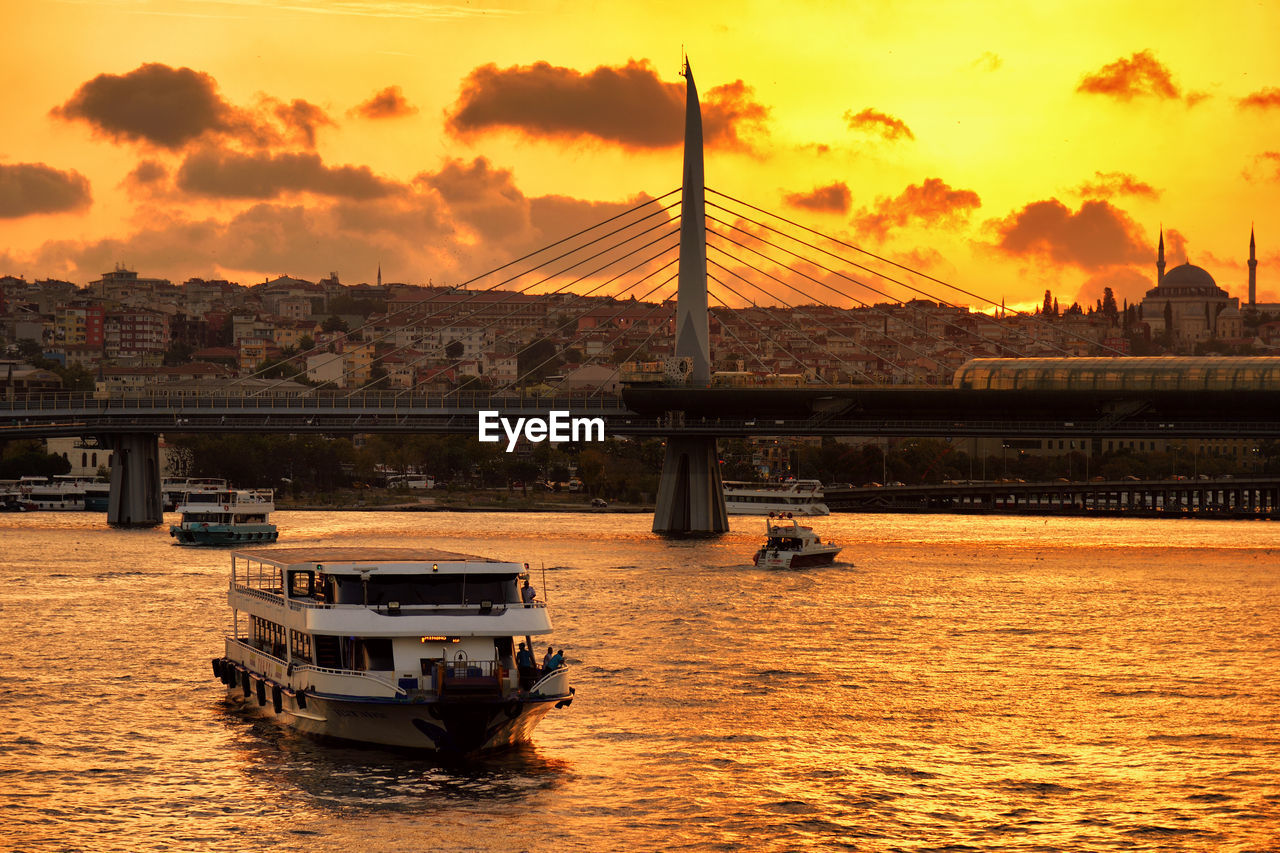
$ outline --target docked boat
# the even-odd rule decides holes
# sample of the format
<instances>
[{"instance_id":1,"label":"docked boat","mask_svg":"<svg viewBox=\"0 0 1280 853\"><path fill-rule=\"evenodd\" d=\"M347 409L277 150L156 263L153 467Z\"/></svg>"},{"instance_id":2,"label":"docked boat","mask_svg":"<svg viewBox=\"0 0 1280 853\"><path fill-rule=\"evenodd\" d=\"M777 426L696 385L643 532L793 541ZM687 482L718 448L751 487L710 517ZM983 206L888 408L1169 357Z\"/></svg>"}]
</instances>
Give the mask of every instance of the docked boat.
<instances>
[{"instance_id":1,"label":"docked boat","mask_svg":"<svg viewBox=\"0 0 1280 853\"><path fill-rule=\"evenodd\" d=\"M793 480L777 483L753 483L729 481L724 482L724 493L727 513L743 515L766 515L770 513L788 512L795 515L814 516L830 515L830 510L824 502L821 481L808 479Z\"/></svg>"},{"instance_id":2,"label":"docked boat","mask_svg":"<svg viewBox=\"0 0 1280 853\"><path fill-rule=\"evenodd\" d=\"M227 545L274 542L278 539L277 526L269 521L269 515L274 509L274 495L272 490L248 490L225 489L216 491L189 491L178 509L181 514L180 523L170 526L170 534L182 545Z\"/></svg>"},{"instance_id":3,"label":"docked boat","mask_svg":"<svg viewBox=\"0 0 1280 853\"><path fill-rule=\"evenodd\" d=\"M811 527L803 526L788 512L780 516L770 515L766 522L767 536L766 541L754 556L753 561L757 567L775 569L801 568L830 565L842 548L830 543L823 543Z\"/></svg>"},{"instance_id":4,"label":"docked boat","mask_svg":"<svg viewBox=\"0 0 1280 853\"><path fill-rule=\"evenodd\" d=\"M161 488L163 507L164 512L174 511L185 502L188 493L210 493L228 489L228 483L225 479L208 478L165 477L162 481Z\"/></svg>"},{"instance_id":5,"label":"docked boat","mask_svg":"<svg viewBox=\"0 0 1280 853\"><path fill-rule=\"evenodd\" d=\"M572 703L568 667L553 665L549 671L517 664L516 644L533 649L533 637L550 634L550 619L542 601L523 602L518 584L528 574L526 565L437 550L369 548L282 548L233 552L228 599L233 617L223 656L212 660L214 673L226 686L231 699L307 734L372 744L459 754L499 748L527 741L538 722L552 710Z\"/></svg>"}]
</instances>

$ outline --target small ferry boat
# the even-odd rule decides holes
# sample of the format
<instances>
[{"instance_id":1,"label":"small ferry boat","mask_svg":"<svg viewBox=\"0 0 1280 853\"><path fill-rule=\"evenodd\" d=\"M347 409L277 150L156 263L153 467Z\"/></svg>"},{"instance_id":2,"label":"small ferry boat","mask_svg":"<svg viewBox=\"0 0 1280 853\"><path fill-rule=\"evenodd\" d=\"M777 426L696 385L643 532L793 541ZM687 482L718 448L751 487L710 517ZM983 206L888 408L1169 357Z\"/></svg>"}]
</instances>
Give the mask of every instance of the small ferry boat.
<instances>
[{"instance_id":1,"label":"small ferry boat","mask_svg":"<svg viewBox=\"0 0 1280 853\"><path fill-rule=\"evenodd\" d=\"M830 515L830 510L823 501L823 493L820 480L802 479L776 483L753 483L729 481L724 482L724 492L727 514L764 515L771 513L788 512L798 515L813 516Z\"/></svg>"},{"instance_id":2,"label":"small ferry boat","mask_svg":"<svg viewBox=\"0 0 1280 853\"><path fill-rule=\"evenodd\" d=\"M537 723L553 709L568 706L574 697L566 666L553 666L549 672L519 661L535 636L550 634L550 619L542 601L523 602L519 586L528 566L438 550L371 548L283 548L233 552L228 600L233 617L223 656L212 660L214 675L226 684L230 698L304 733L365 743L457 754L504 747L528 740Z\"/></svg>"},{"instance_id":3,"label":"small ferry boat","mask_svg":"<svg viewBox=\"0 0 1280 853\"><path fill-rule=\"evenodd\" d=\"M235 544L275 542L278 537L278 528L267 519L274 508L273 490L248 490L224 489L216 491L189 491L178 509L181 514L181 522L170 527L170 535L183 545L231 545Z\"/></svg>"},{"instance_id":4,"label":"small ferry boat","mask_svg":"<svg viewBox=\"0 0 1280 853\"><path fill-rule=\"evenodd\" d=\"M766 522L767 535L766 542L753 557L753 563L761 568L784 569L831 565L842 548L830 543L823 543L811 527L801 526L789 512L779 516L771 515Z\"/></svg>"}]
</instances>

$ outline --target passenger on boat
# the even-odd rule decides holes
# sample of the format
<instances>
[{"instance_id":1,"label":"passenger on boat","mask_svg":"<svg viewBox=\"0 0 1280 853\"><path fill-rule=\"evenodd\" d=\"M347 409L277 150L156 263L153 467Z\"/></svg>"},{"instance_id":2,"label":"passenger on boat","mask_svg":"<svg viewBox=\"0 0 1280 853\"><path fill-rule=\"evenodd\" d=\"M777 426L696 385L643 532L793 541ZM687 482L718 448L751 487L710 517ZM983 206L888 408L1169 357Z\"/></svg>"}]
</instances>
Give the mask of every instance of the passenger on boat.
<instances>
[{"instance_id":1,"label":"passenger on boat","mask_svg":"<svg viewBox=\"0 0 1280 853\"><path fill-rule=\"evenodd\" d=\"M544 672L548 673L564 666L564 658L563 649L552 655L544 666Z\"/></svg>"},{"instance_id":2,"label":"passenger on boat","mask_svg":"<svg viewBox=\"0 0 1280 853\"><path fill-rule=\"evenodd\" d=\"M554 649L549 645L544 656L542 663L542 668L544 672L550 671L550 661L552 660L554 653Z\"/></svg>"},{"instance_id":3,"label":"passenger on boat","mask_svg":"<svg viewBox=\"0 0 1280 853\"><path fill-rule=\"evenodd\" d=\"M527 576L524 581L524 585L521 589L521 597L525 607L531 607L536 597L536 589L532 587Z\"/></svg>"},{"instance_id":4,"label":"passenger on boat","mask_svg":"<svg viewBox=\"0 0 1280 853\"><path fill-rule=\"evenodd\" d=\"M520 642L518 651L515 659L522 689L527 689L535 682L538 672L534 656L531 650L527 648L525 642Z\"/></svg>"}]
</instances>

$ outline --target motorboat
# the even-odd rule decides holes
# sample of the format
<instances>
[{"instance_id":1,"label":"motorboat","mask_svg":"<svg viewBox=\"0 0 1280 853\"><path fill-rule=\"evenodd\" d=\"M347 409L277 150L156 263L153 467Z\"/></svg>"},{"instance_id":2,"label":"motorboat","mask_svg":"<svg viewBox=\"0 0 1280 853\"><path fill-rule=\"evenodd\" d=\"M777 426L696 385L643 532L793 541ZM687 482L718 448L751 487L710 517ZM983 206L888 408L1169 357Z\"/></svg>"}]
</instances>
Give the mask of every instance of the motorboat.
<instances>
[{"instance_id":1,"label":"motorboat","mask_svg":"<svg viewBox=\"0 0 1280 853\"><path fill-rule=\"evenodd\" d=\"M761 568L780 569L801 568L830 565L842 548L830 543L823 543L811 527L800 525L790 512L778 515L772 514L766 521L767 538L753 558L754 564Z\"/></svg>"},{"instance_id":2,"label":"motorboat","mask_svg":"<svg viewBox=\"0 0 1280 853\"><path fill-rule=\"evenodd\" d=\"M432 549L291 548L234 551L227 599L233 613L223 655L212 660L214 675L222 680L231 699L306 734L385 746L461 754L505 747L529 740L536 725L552 710L568 706L574 700L568 668L553 661L547 671L533 665L533 638L552 631L547 610L542 601L522 599L519 582L527 577L528 565Z\"/></svg>"},{"instance_id":3,"label":"motorboat","mask_svg":"<svg viewBox=\"0 0 1280 853\"><path fill-rule=\"evenodd\" d=\"M256 490L222 489L214 491L188 491L178 510L181 514L180 523L170 526L170 535L183 545L229 545L274 542L278 539L278 528L268 520L274 508L274 493L270 489Z\"/></svg>"},{"instance_id":4,"label":"motorboat","mask_svg":"<svg viewBox=\"0 0 1280 853\"><path fill-rule=\"evenodd\" d=\"M804 516L824 516L831 513L824 501L821 481L811 479L791 479L782 482L772 483L756 483L727 481L723 484L727 514L752 515L766 515L770 513L786 512Z\"/></svg>"}]
</instances>

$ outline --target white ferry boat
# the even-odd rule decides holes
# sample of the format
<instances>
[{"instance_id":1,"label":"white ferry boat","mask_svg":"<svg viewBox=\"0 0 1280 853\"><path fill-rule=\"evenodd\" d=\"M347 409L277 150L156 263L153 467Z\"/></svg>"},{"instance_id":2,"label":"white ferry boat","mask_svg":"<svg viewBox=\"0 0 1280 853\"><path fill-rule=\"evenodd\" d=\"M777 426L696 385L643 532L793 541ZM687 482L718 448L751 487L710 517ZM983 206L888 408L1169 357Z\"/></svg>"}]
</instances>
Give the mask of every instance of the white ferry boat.
<instances>
[{"instance_id":1,"label":"white ferry boat","mask_svg":"<svg viewBox=\"0 0 1280 853\"><path fill-rule=\"evenodd\" d=\"M784 569L831 565L842 548L831 543L823 543L811 527L802 526L788 512L778 516L770 515L766 522L767 537L765 542L753 557L753 563L761 568Z\"/></svg>"},{"instance_id":2,"label":"white ferry boat","mask_svg":"<svg viewBox=\"0 0 1280 853\"><path fill-rule=\"evenodd\" d=\"M775 483L754 483L727 481L723 484L727 513L742 515L766 515L770 513L789 512L796 515L815 516L830 515L830 510L823 501L823 493L820 481L804 479Z\"/></svg>"},{"instance_id":3,"label":"white ferry boat","mask_svg":"<svg viewBox=\"0 0 1280 853\"><path fill-rule=\"evenodd\" d=\"M273 490L246 490L224 489L216 491L189 491L178 509L181 514L181 522L170 527L170 534L182 545L226 545L277 541L278 528L267 519L274 508Z\"/></svg>"},{"instance_id":4,"label":"white ferry boat","mask_svg":"<svg viewBox=\"0 0 1280 853\"><path fill-rule=\"evenodd\" d=\"M365 548L283 548L233 552L228 601L232 609L231 634L226 637L224 657L212 659L214 675L224 682L232 699L307 734L388 746L461 753L492 749L527 741L538 722L553 709L568 706L574 699L567 668L517 668L516 644L533 649L532 637L550 633L550 620L542 602L523 603L518 584L528 571L519 564L436 550Z\"/></svg>"}]
</instances>

